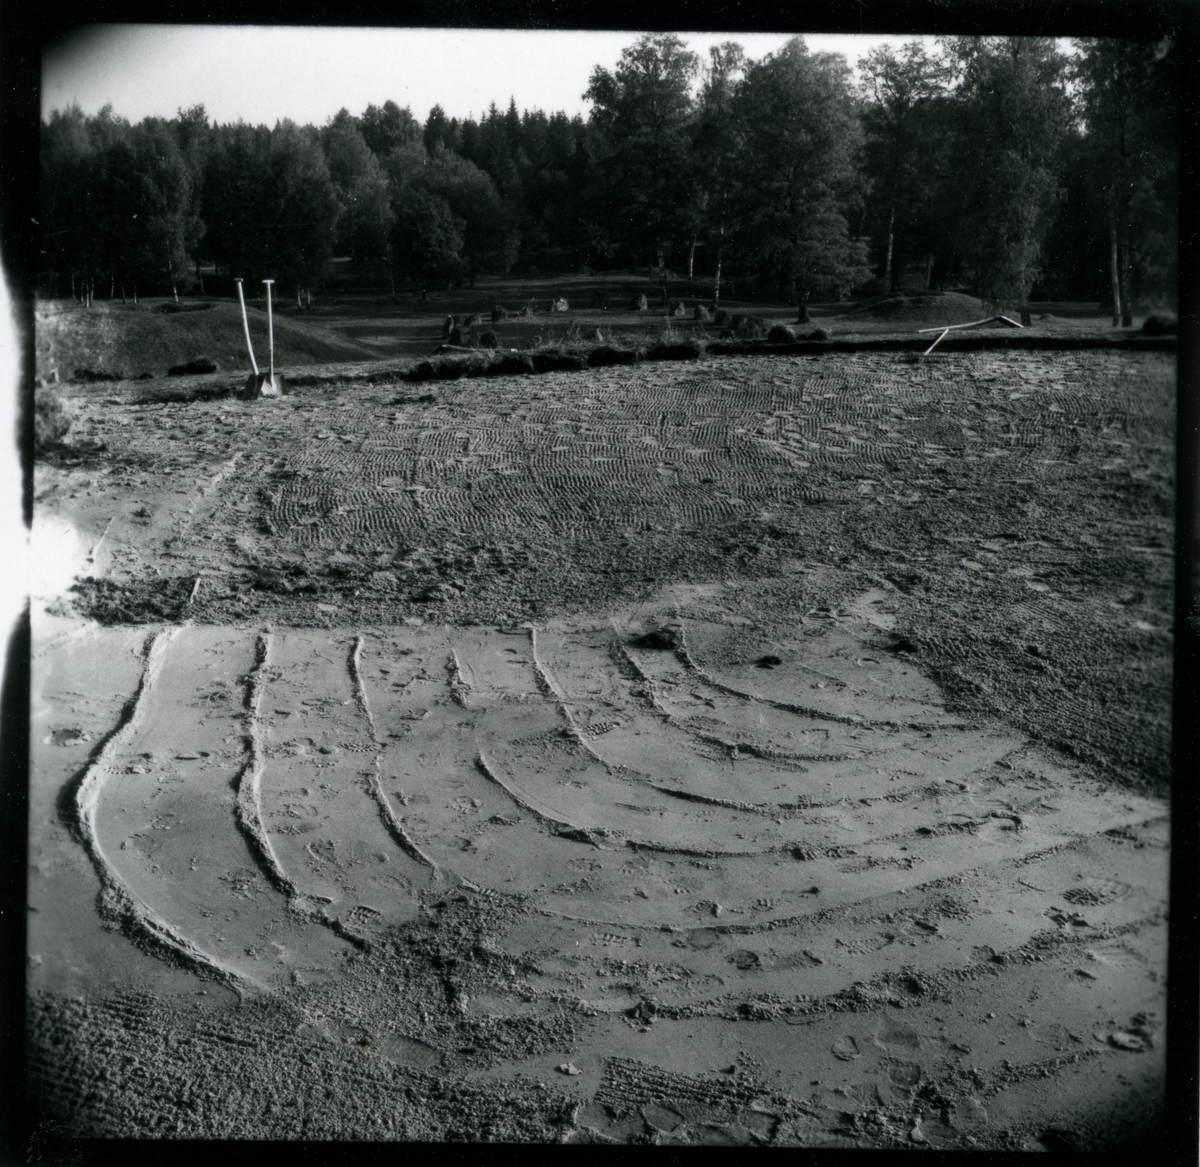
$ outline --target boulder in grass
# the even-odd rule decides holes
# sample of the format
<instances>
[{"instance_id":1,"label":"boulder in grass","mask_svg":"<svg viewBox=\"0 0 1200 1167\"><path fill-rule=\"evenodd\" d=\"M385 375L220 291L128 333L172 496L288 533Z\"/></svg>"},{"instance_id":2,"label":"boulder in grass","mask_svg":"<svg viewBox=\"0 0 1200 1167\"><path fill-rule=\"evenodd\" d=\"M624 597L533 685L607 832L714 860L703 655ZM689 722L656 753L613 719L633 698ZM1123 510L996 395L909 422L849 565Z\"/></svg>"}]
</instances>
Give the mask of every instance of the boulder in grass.
<instances>
[{"instance_id":1,"label":"boulder in grass","mask_svg":"<svg viewBox=\"0 0 1200 1167\"><path fill-rule=\"evenodd\" d=\"M448 340L456 324L456 321L453 315L448 315L443 322L442 333L443 340Z\"/></svg>"},{"instance_id":2,"label":"boulder in grass","mask_svg":"<svg viewBox=\"0 0 1200 1167\"><path fill-rule=\"evenodd\" d=\"M761 339L767 332L765 323L762 319L752 315L744 314L734 315L731 321L733 331L741 339Z\"/></svg>"},{"instance_id":3,"label":"boulder in grass","mask_svg":"<svg viewBox=\"0 0 1200 1167\"><path fill-rule=\"evenodd\" d=\"M594 349L588 354L588 364L592 367L599 367L612 365L633 364L639 359L639 352L635 349L624 349L609 345L605 345Z\"/></svg>"},{"instance_id":4,"label":"boulder in grass","mask_svg":"<svg viewBox=\"0 0 1200 1167\"><path fill-rule=\"evenodd\" d=\"M485 368L486 361L477 354L473 357L469 354L448 354L429 360L420 362L408 372L407 377L411 380L452 380L479 375Z\"/></svg>"},{"instance_id":5,"label":"boulder in grass","mask_svg":"<svg viewBox=\"0 0 1200 1167\"><path fill-rule=\"evenodd\" d=\"M573 371L584 369L587 365L586 359L581 353L558 350L543 350L531 353L531 359L536 372Z\"/></svg>"},{"instance_id":6,"label":"boulder in grass","mask_svg":"<svg viewBox=\"0 0 1200 1167\"><path fill-rule=\"evenodd\" d=\"M648 301L645 294L640 294L632 298L631 303L631 309L637 311L646 311L648 308Z\"/></svg>"},{"instance_id":7,"label":"boulder in grass","mask_svg":"<svg viewBox=\"0 0 1200 1167\"><path fill-rule=\"evenodd\" d=\"M460 325L456 323L450 330L448 337L448 344L458 347L465 346L466 342L464 331Z\"/></svg>"},{"instance_id":8,"label":"boulder in grass","mask_svg":"<svg viewBox=\"0 0 1200 1167\"><path fill-rule=\"evenodd\" d=\"M708 323L712 321L712 314L706 306L697 304L694 309L693 316L695 321L702 323Z\"/></svg>"},{"instance_id":9,"label":"boulder in grass","mask_svg":"<svg viewBox=\"0 0 1200 1167\"><path fill-rule=\"evenodd\" d=\"M1154 313L1147 317L1142 326L1141 330L1145 335L1160 336L1178 333L1178 319L1168 313Z\"/></svg>"},{"instance_id":10,"label":"boulder in grass","mask_svg":"<svg viewBox=\"0 0 1200 1167\"><path fill-rule=\"evenodd\" d=\"M768 343L777 344L784 344L791 343L796 339L790 330L784 326L780 325L775 325L770 330L767 336Z\"/></svg>"},{"instance_id":11,"label":"boulder in grass","mask_svg":"<svg viewBox=\"0 0 1200 1167\"><path fill-rule=\"evenodd\" d=\"M716 309L713 318L713 322L719 326L725 326L730 324L730 314L724 309Z\"/></svg>"},{"instance_id":12,"label":"boulder in grass","mask_svg":"<svg viewBox=\"0 0 1200 1167\"><path fill-rule=\"evenodd\" d=\"M116 381L125 379L124 374L120 372L108 372L82 367L74 370L73 379L78 382L93 382Z\"/></svg>"},{"instance_id":13,"label":"boulder in grass","mask_svg":"<svg viewBox=\"0 0 1200 1167\"><path fill-rule=\"evenodd\" d=\"M490 329L486 329L479 335L479 343L480 347L494 349L498 346L498 341L496 333Z\"/></svg>"},{"instance_id":14,"label":"boulder in grass","mask_svg":"<svg viewBox=\"0 0 1200 1167\"><path fill-rule=\"evenodd\" d=\"M490 362L486 370L488 375L516 375L531 374L535 372L534 362L528 354L510 351L498 353Z\"/></svg>"},{"instance_id":15,"label":"boulder in grass","mask_svg":"<svg viewBox=\"0 0 1200 1167\"><path fill-rule=\"evenodd\" d=\"M468 327L475 327L481 325L483 322L482 314L476 313L466 318L465 323Z\"/></svg>"},{"instance_id":16,"label":"boulder in grass","mask_svg":"<svg viewBox=\"0 0 1200 1167\"><path fill-rule=\"evenodd\" d=\"M828 340L831 335L830 331L826 328L818 327L808 334L808 340L821 341Z\"/></svg>"},{"instance_id":17,"label":"boulder in grass","mask_svg":"<svg viewBox=\"0 0 1200 1167\"><path fill-rule=\"evenodd\" d=\"M210 374L218 371L218 364L206 358L198 358L185 363L168 368L168 376L176 376Z\"/></svg>"},{"instance_id":18,"label":"boulder in grass","mask_svg":"<svg viewBox=\"0 0 1200 1167\"><path fill-rule=\"evenodd\" d=\"M499 305L495 305L492 310L491 315L491 319L493 323L507 319L509 314L503 306Z\"/></svg>"},{"instance_id":19,"label":"boulder in grass","mask_svg":"<svg viewBox=\"0 0 1200 1167\"><path fill-rule=\"evenodd\" d=\"M553 312L565 312L569 310L569 305L568 300L564 297L558 297L551 301L549 310Z\"/></svg>"},{"instance_id":20,"label":"boulder in grass","mask_svg":"<svg viewBox=\"0 0 1200 1167\"><path fill-rule=\"evenodd\" d=\"M685 304L680 301L670 303L669 312L670 317L686 317L687 311Z\"/></svg>"},{"instance_id":21,"label":"boulder in grass","mask_svg":"<svg viewBox=\"0 0 1200 1167\"><path fill-rule=\"evenodd\" d=\"M693 339L685 341L669 343L665 342L652 346L646 353L646 360L684 360L695 359L701 356L705 350L704 342Z\"/></svg>"}]
</instances>

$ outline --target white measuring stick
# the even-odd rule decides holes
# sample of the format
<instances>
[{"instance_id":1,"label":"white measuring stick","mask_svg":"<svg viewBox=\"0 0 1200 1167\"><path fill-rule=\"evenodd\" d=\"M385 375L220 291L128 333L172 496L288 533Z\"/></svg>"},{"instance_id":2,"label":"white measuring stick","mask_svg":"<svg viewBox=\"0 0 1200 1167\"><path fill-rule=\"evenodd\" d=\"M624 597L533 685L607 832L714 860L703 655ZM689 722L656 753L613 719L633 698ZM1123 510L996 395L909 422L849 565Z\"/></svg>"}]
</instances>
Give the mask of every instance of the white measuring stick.
<instances>
[{"instance_id":1,"label":"white measuring stick","mask_svg":"<svg viewBox=\"0 0 1200 1167\"><path fill-rule=\"evenodd\" d=\"M997 321L1001 321L1013 327L1020 328L1025 326L1003 315L999 315L973 322L946 326L937 326L918 330L919 333L923 333L971 328Z\"/></svg>"},{"instance_id":2,"label":"white measuring stick","mask_svg":"<svg viewBox=\"0 0 1200 1167\"><path fill-rule=\"evenodd\" d=\"M948 334L952 330L972 328L982 325L999 321L1016 328L1023 328L1024 326L1003 315L998 315L983 320L962 324L932 327L918 330L918 334L938 331L940 334L921 356L927 356Z\"/></svg>"},{"instance_id":3,"label":"white measuring stick","mask_svg":"<svg viewBox=\"0 0 1200 1167\"><path fill-rule=\"evenodd\" d=\"M256 377L259 372L249 333L247 313L243 292L243 282L241 278L236 278L236 283L245 336L253 371Z\"/></svg>"},{"instance_id":4,"label":"white measuring stick","mask_svg":"<svg viewBox=\"0 0 1200 1167\"><path fill-rule=\"evenodd\" d=\"M271 287L275 281L268 279L263 281L266 288L266 294L268 317L269 345L269 375L270 385L274 386L273 328L273 322L271 292Z\"/></svg>"},{"instance_id":5,"label":"white measuring stick","mask_svg":"<svg viewBox=\"0 0 1200 1167\"><path fill-rule=\"evenodd\" d=\"M933 350L948 334L950 330L949 328L944 328L930 346L922 355L925 356L929 355ZM922 332L934 330L919 330Z\"/></svg>"}]
</instances>

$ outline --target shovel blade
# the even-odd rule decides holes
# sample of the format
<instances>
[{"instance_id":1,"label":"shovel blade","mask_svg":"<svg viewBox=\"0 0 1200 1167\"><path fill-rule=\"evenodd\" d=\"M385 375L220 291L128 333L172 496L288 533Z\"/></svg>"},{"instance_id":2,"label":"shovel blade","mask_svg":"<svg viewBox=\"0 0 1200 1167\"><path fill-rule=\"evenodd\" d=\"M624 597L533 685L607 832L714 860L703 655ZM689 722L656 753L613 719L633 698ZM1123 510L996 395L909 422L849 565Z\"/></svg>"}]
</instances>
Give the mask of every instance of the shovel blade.
<instances>
[{"instance_id":1,"label":"shovel blade","mask_svg":"<svg viewBox=\"0 0 1200 1167\"><path fill-rule=\"evenodd\" d=\"M283 377L276 374L273 380L268 372L252 373L246 380L241 396L243 400L253 400L265 397L278 397L284 395L286 391Z\"/></svg>"}]
</instances>

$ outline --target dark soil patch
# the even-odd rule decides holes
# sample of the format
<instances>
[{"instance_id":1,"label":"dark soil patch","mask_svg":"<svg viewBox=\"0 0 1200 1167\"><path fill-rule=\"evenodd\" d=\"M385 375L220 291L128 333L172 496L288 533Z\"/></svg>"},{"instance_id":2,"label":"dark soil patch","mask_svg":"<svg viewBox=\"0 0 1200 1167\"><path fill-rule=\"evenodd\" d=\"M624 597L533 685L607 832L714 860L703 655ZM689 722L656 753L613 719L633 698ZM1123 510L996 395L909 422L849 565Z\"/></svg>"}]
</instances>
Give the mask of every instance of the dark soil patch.
<instances>
[{"instance_id":1,"label":"dark soil patch","mask_svg":"<svg viewBox=\"0 0 1200 1167\"><path fill-rule=\"evenodd\" d=\"M177 621L185 618L191 593L196 581L194 577L178 577L121 583L105 578L97 579L89 576L79 581L71 590L78 596L76 607L80 614L101 624L139 624Z\"/></svg>"}]
</instances>

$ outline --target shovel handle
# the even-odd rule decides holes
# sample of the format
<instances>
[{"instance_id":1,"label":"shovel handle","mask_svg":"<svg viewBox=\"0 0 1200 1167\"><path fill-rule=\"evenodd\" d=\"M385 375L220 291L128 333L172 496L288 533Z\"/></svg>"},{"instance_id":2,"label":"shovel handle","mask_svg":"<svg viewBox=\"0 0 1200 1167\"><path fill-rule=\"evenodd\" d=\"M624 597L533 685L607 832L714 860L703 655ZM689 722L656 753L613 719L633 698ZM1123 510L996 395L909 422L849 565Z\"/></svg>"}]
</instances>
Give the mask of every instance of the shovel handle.
<instances>
[{"instance_id":1,"label":"shovel handle","mask_svg":"<svg viewBox=\"0 0 1200 1167\"><path fill-rule=\"evenodd\" d=\"M245 337L253 371L256 376L259 372L252 345L249 331L247 314L243 292L242 279L238 278L236 281L239 302L240 306Z\"/></svg>"},{"instance_id":2,"label":"shovel handle","mask_svg":"<svg viewBox=\"0 0 1200 1167\"><path fill-rule=\"evenodd\" d=\"M274 384L274 362L273 339L273 321L271 287L275 281L271 279L262 281L266 287L266 294L268 321L269 345L269 380Z\"/></svg>"}]
</instances>

